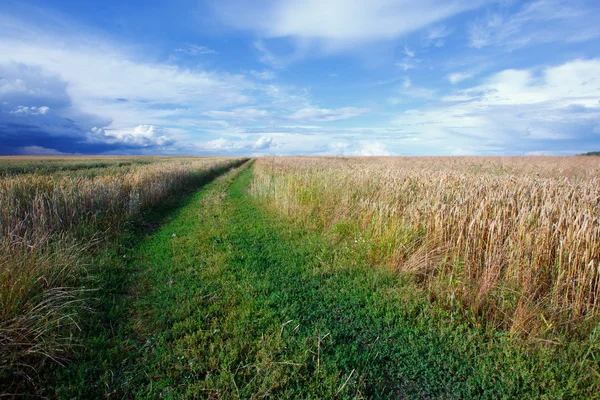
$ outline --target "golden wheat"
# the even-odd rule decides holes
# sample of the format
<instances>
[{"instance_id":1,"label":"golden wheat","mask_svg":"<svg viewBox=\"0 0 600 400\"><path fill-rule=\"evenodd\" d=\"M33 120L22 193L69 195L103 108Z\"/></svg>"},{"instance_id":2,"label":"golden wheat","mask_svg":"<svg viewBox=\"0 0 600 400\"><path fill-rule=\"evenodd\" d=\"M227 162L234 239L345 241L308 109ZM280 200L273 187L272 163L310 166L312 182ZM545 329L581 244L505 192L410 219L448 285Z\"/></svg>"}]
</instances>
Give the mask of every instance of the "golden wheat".
<instances>
[{"instance_id":1,"label":"golden wheat","mask_svg":"<svg viewBox=\"0 0 600 400\"><path fill-rule=\"evenodd\" d=\"M484 316L486 320L508 329L513 333L539 337L560 331L578 329L595 322L600 312L600 162L598 158L583 157L495 158L474 157L370 158L296 158L262 158L256 162L256 178L251 190L254 195L267 201L277 210L321 229L352 234L356 240L366 241L375 260L385 262L391 267L417 276L438 300L463 307L463 311Z\"/></svg>"}]
</instances>

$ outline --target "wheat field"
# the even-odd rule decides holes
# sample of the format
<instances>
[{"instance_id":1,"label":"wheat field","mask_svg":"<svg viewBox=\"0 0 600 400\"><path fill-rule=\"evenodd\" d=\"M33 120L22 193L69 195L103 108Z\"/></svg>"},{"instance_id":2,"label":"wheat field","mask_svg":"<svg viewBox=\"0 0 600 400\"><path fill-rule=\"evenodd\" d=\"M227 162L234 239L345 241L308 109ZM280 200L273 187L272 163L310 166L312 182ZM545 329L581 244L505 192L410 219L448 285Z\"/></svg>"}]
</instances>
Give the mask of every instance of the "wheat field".
<instances>
[{"instance_id":1,"label":"wheat field","mask_svg":"<svg viewBox=\"0 0 600 400\"><path fill-rule=\"evenodd\" d=\"M565 333L586 334L597 324L600 311L600 160L594 157L397 157L365 158L271 157L259 159L256 164L256 177L250 192L280 213L358 245L366 246L373 261L408 275L427 288L432 298L454 313L461 313L523 337L546 338Z\"/></svg>"},{"instance_id":2,"label":"wheat field","mask_svg":"<svg viewBox=\"0 0 600 400\"><path fill-rule=\"evenodd\" d=\"M36 366L48 359L62 361L70 349L78 330L77 321L79 313L85 305L81 281L92 255L121 233L125 225L145 210L162 203L168 196L196 187L241 160L221 157L191 158L112 158L108 157L90 158L9 158L0 159L0 378L3 372L17 370L24 374L35 373Z\"/></svg>"}]
</instances>

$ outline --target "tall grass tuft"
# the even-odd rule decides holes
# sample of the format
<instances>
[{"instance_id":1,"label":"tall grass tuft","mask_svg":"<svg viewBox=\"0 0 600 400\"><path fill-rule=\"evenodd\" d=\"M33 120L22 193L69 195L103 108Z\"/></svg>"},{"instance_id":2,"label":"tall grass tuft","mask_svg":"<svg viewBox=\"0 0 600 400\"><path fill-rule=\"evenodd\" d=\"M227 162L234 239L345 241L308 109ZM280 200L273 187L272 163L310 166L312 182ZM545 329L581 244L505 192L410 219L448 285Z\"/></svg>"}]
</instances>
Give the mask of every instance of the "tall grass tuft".
<instances>
[{"instance_id":1,"label":"tall grass tuft","mask_svg":"<svg viewBox=\"0 0 600 400\"><path fill-rule=\"evenodd\" d=\"M592 157L480 158L473 157L373 158L297 158L263 158L258 160L252 193L270 204L273 208L298 220L339 236L341 232L357 243L365 243L373 259L401 272L409 274L428 288L433 299L448 305L451 310L508 330L515 335L540 338L567 332L584 334L594 328L600 314L600 162Z\"/></svg>"},{"instance_id":2,"label":"tall grass tuft","mask_svg":"<svg viewBox=\"0 0 600 400\"><path fill-rule=\"evenodd\" d=\"M146 209L158 204L169 196L197 186L216 174L236 164L242 163L242 159L211 158L144 158L87 160L82 158L62 160L54 158L49 160L0 160L0 212L0 380L18 377L34 377L39 366L49 360L60 362L65 360L77 335L77 315L84 305L81 284L91 247L96 247L121 232L126 223Z\"/></svg>"}]
</instances>

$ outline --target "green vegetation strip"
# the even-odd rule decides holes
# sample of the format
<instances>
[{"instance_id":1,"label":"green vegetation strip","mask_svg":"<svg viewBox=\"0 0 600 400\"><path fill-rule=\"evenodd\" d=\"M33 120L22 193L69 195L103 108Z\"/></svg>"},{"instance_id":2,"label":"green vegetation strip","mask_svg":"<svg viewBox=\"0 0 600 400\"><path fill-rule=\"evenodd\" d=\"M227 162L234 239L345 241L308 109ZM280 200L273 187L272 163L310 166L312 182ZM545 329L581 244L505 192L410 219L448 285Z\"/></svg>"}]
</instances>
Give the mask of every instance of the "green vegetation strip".
<instances>
[{"instance_id":1,"label":"green vegetation strip","mask_svg":"<svg viewBox=\"0 0 600 400\"><path fill-rule=\"evenodd\" d=\"M488 334L433 308L411 283L392 273L375 269L363 262L365 251L351 243L337 242L316 233L301 230L271 214L244 193L252 178L252 169L231 172L182 202L178 211L160 215L162 227L131 248L116 256L103 275L105 290L98 294L103 307L96 317L98 323L81 360L59 371L59 385L52 388L51 396L88 398L103 396L149 398L357 398L500 398L565 398L597 396L593 373L579 351L549 345L533 351L502 334Z\"/></svg>"}]
</instances>

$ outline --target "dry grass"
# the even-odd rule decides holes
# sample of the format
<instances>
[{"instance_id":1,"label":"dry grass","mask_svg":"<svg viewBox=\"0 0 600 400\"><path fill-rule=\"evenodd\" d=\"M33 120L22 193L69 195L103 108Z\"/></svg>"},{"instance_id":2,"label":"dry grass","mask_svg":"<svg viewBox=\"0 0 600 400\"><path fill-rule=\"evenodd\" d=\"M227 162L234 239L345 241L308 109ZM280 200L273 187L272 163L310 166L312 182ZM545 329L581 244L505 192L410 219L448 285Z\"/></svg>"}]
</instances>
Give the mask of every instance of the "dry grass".
<instances>
[{"instance_id":1,"label":"dry grass","mask_svg":"<svg viewBox=\"0 0 600 400\"><path fill-rule=\"evenodd\" d=\"M218 158L169 158L91 159L73 158L67 159L13 158L0 160L0 201L0 379L10 374L33 375L38 365L49 359L61 362L69 349L77 328L76 315L83 305L78 284L85 267L83 263L90 248L119 233L127 221L139 214L141 210L158 204L168 196L197 185L212 171L232 163L234 159Z\"/></svg>"},{"instance_id":2,"label":"dry grass","mask_svg":"<svg viewBox=\"0 0 600 400\"><path fill-rule=\"evenodd\" d=\"M547 337L560 332L587 332L597 323L600 312L600 160L592 157L484 158L468 157L446 158L297 158L262 158L256 162L256 179L251 190L255 196L267 200L279 211L324 230L343 233L358 242L365 242L374 260L386 263L392 268L412 274L428 288L435 299L461 312L480 317L515 334L533 337Z\"/></svg>"}]
</instances>

